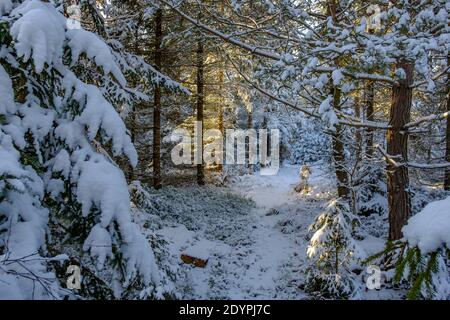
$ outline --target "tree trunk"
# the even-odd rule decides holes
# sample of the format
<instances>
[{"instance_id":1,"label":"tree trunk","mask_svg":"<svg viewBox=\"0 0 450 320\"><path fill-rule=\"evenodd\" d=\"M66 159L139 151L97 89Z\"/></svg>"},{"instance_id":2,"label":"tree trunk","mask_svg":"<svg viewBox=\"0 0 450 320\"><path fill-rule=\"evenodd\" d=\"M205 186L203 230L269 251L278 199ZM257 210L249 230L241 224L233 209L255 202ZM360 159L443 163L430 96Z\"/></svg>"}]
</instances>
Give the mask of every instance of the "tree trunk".
<instances>
[{"instance_id":1,"label":"tree trunk","mask_svg":"<svg viewBox=\"0 0 450 320\"><path fill-rule=\"evenodd\" d=\"M345 160L344 145L342 139L342 129L340 125L335 125L336 130L332 135L333 157L335 168L335 172L337 180L337 186L338 196L347 199L349 198L348 178L348 174L345 168ZM341 92L339 88L333 86L333 105L336 110L340 110L340 106Z\"/></svg>"},{"instance_id":2,"label":"tree trunk","mask_svg":"<svg viewBox=\"0 0 450 320\"><path fill-rule=\"evenodd\" d=\"M450 163L450 118L448 115L447 119L446 138L446 149L445 160ZM450 168L446 168L445 172L444 183L444 189L446 190L450 190ZM446 92L447 96L447 112L449 112L450 114L450 74L447 78ZM450 63L450 58L448 58L447 60L447 64L449 67Z\"/></svg>"},{"instance_id":3,"label":"tree trunk","mask_svg":"<svg viewBox=\"0 0 450 320\"><path fill-rule=\"evenodd\" d=\"M365 105L366 119L369 121L374 121L374 82L370 80L366 84L365 91L364 96L365 94ZM374 134L372 128L367 128L366 147L366 155L369 159L373 157L374 149Z\"/></svg>"},{"instance_id":4,"label":"tree trunk","mask_svg":"<svg viewBox=\"0 0 450 320\"><path fill-rule=\"evenodd\" d=\"M202 40L200 34L199 36L197 47L197 119L197 123L201 122L201 132L199 133L201 137L200 140L201 146L196 146L203 152L203 124L204 118L203 114L204 102L204 50ZM204 185L204 173L203 154L200 154L200 163L197 164L197 183L200 185Z\"/></svg>"},{"instance_id":5,"label":"tree trunk","mask_svg":"<svg viewBox=\"0 0 450 320\"><path fill-rule=\"evenodd\" d=\"M387 153L397 162L406 162L408 158L408 135L401 131L403 126L410 121L410 116L412 97L413 64L403 61L396 66L405 70L406 77L398 85L394 85L392 91L392 100L390 112L390 124L393 128L387 131ZM389 218L389 240L397 240L401 238L402 234L401 230L407 221L411 212L411 208L409 190L409 175L407 166L395 167L392 163L388 161L387 168L387 179Z\"/></svg>"},{"instance_id":6,"label":"tree trunk","mask_svg":"<svg viewBox=\"0 0 450 320\"><path fill-rule=\"evenodd\" d=\"M355 128L355 132L356 150L356 161L360 161L361 160L362 140L361 129L359 128ZM358 92L355 98L354 105L355 117L358 119L362 118L361 117L361 112L360 97Z\"/></svg>"},{"instance_id":7,"label":"tree trunk","mask_svg":"<svg viewBox=\"0 0 450 320\"><path fill-rule=\"evenodd\" d=\"M223 138L224 136L224 125L223 121L224 111L224 106L225 102L224 95L225 95L224 88L224 73L223 66L221 66L219 72L220 94L218 114L218 129L221 133ZM222 172L223 170L223 164L219 162L218 167L218 171ZM223 149L219 151L222 152L222 159L224 159L223 154Z\"/></svg>"},{"instance_id":8,"label":"tree trunk","mask_svg":"<svg viewBox=\"0 0 450 320\"><path fill-rule=\"evenodd\" d=\"M142 180L143 166L145 162L143 155L143 151L148 154L148 150L145 148L139 148L137 139L138 140L140 128L139 117L138 113L144 108L141 103L136 102L131 105L130 115L126 121L127 128L129 128L130 132L131 139L136 148L138 155L138 165L134 168L128 161L124 161L124 165L126 177L129 182L136 179L138 180ZM140 19L134 29L133 53L140 56L139 39L139 29L141 25ZM136 88L138 79L133 76L131 85ZM146 103L145 107L149 107Z\"/></svg>"},{"instance_id":9,"label":"tree trunk","mask_svg":"<svg viewBox=\"0 0 450 320\"><path fill-rule=\"evenodd\" d=\"M349 177L348 179L348 174L345 168L345 156L343 138L342 133L342 129L340 125L335 125L335 131L332 135L333 159L335 167L335 172L337 180L337 186L338 196L345 199L350 199L350 191L348 187ZM337 16L339 8L338 4L336 0L327 0L327 15L331 17L334 23L337 23ZM341 92L340 88L334 86L331 91L333 98L333 106L335 110L340 110L341 96ZM340 66L339 65L339 58L334 61L336 67Z\"/></svg>"},{"instance_id":10,"label":"tree trunk","mask_svg":"<svg viewBox=\"0 0 450 320\"><path fill-rule=\"evenodd\" d=\"M160 189L162 184L161 183L161 89L159 84L155 84L154 101L154 109L153 142L153 169L154 177L153 184L155 189ZM162 37L162 9L158 9L156 12L155 21L155 66L156 70L161 71L162 57L161 49Z\"/></svg>"},{"instance_id":11,"label":"tree trunk","mask_svg":"<svg viewBox=\"0 0 450 320\"><path fill-rule=\"evenodd\" d=\"M225 60L221 58L222 62L219 66L218 76L219 84L219 98L218 121L218 129L221 133L222 140L222 144L225 145L225 141L223 141L224 133L224 115L225 99L224 80ZM222 152L221 156L222 162L218 164L217 169L219 172L223 172L223 164L225 160L223 148L218 152ZM222 1L219 6L221 16L225 15L224 14L224 2Z\"/></svg>"}]
</instances>

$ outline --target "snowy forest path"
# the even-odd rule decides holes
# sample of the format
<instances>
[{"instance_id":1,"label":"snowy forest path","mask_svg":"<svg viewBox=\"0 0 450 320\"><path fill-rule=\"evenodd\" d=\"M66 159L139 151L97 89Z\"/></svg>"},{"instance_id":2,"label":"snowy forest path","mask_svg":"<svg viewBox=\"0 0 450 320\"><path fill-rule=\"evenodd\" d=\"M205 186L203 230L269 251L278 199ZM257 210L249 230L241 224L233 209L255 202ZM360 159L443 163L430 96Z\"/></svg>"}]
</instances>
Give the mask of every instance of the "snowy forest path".
<instances>
[{"instance_id":1,"label":"snowy forest path","mask_svg":"<svg viewBox=\"0 0 450 320\"><path fill-rule=\"evenodd\" d=\"M295 192L294 188L299 182L299 166L286 166L281 168L276 175L263 176L259 175L250 175L242 177L233 189L254 201L256 206L249 216L256 223L249 238L253 239L253 253L246 258L249 268L246 274L242 275L240 282L247 281L258 285L253 292L257 298L288 299L299 299L307 297L299 288L301 281L301 271L305 265L308 228L321 206L315 201L309 201L313 195L301 195ZM321 172L313 169L314 175L310 178L313 185L321 176Z\"/></svg>"},{"instance_id":2,"label":"snowy forest path","mask_svg":"<svg viewBox=\"0 0 450 320\"><path fill-rule=\"evenodd\" d=\"M172 261L185 271L187 279L180 281L188 286L183 296L187 298L202 299L300 299L308 297L299 287L303 282L303 273L306 263L306 249L308 245L308 228L316 216L321 212L323 205L330 195L327 190L334 186L319 167L313 167L310 181L312 189L310 194L300 194L294 191L294 187L299 183L299 166L283 166L275 176L262 176L258 173L241 176L227 187L199 186L176 187L154 192L153 199L159 202L154 210L155 214L164 216L165 222L172 221L170 225L156 232L168 242L168 247ZM209 259L205 269L180 262L180 254L187 254L193 257Z\"/></svg>"}]
</instances>

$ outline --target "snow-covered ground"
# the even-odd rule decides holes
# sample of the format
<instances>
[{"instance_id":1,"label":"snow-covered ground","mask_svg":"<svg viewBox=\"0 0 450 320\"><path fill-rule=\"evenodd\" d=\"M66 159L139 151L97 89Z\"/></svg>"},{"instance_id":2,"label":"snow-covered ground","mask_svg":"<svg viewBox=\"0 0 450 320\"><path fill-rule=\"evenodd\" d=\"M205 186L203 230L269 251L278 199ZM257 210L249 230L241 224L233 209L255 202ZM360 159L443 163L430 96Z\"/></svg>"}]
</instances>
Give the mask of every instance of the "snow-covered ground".
<instances>
[{"instance_id":1,"label":"snow-covered ground","mask_svg":"<svg viewBox=\"0 0 450 320\"><path fill-rule=\"evenodd\" d=\"M310 235L308 229L312 222L323 210L324 206L333 195L334 183L324 166L312 166L310 181L311 191L307 194L299 194L293 190L299 181L299 166L283 166L275 176L243 175L226 188L207 186L203 187L193 186L176 187L172 189L152 192L152 197L161 202L148 212L159 215L166 224L155 233L164 239L172 261L185 275L182 281L187 287L181 298L208 299L311 299L301 288L305 275L304 270L308 264L306 253ZM369 255L381 250L384 244L383 240L373 237L369 237L359 243L364 251ZM181 254L186 254L209 261L204 269L183 263L180 258ZM373 299L396 297L394 292L369 291L364 293L364 298Z\"/></svg>"},{"instance_id":2,"label":"snow-covered ground","mask_svg":"<svg viewBox=\"0 0 450 320\"><path fill-rule=\"evenodd\" d=\"M186 196L180 199L180 219L175 219L177 223L159 230L157 234L167 240L169 252L185 271L192 290L186 297L200 298L249 299L299 299L307 297L299 288L302 267L306 258L307 234L309 225L321 209L321 205L327 197L327 188L322 176L323 172L314 167L311 182L313 189L310 195L298 195L293 189L298 182L298 166L283 167L275 176L248 175L242 176L228 188L198 187L193 192L191 188L185 188ZM206 268L196 268L182 263L180 257L182 252L198 258L209 259ZM195 196L203 190L204 194L200 201ZM253 200L240 203L238 197ZM232 193L236 198L227 199L228 192ZM209 204L206 209L198 201ZM177 211L170 207L167 212ZM181 188L177 188L178 195Z\"/></svg>"},{"instance_id":3,"label":"snow-covered ground","mask_svg":"<svg viewBox=\"0 0 450 320\"><path fill-rule=\"evenodd\" d=\"M247 271L242 274L242 279L238 282L255 286L253 293L255 298L276 298L280 299L287 298L306 298L305 294L298 288L299 272L292 273L293 269L299 271L304 264L306 257L306 248L307 242L305 236L309 226L316 215L320 204L316 203L316 208L311 208L308 204L308 200L321 195L323 184L318 181L322 179L323 172L314 167L310 183L314 187L310 195L300 195L294 191L294 187L299 183L299 166L284 166L275 176L247 175L242 177L232 186L233 190L255 201L255 208L249 214L249 219L253 219L257 222L251 236L255 240L252 244L253 254L247 257L250 266ZM247 298L248 296L240 294L235 298ZM290 232L289 227L293 227L297 232Z\"/></svg>"}]
</instances>

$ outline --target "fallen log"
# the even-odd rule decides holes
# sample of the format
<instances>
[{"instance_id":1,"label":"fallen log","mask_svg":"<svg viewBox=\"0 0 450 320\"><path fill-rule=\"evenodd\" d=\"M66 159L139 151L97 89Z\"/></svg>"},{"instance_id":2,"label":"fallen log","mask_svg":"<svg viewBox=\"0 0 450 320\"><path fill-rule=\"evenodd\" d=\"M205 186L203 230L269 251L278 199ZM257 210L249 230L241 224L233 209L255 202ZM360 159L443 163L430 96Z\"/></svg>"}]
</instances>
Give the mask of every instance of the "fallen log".
<instances>
[{"instance_id":1,"label":"fallen log","mask_svg":"<svg viewBox=\"0 0 450 320\"><path fill-rule=\"evenodd\" d=\"M181 260L185 263L194 265L195 267L204 268L205 268L207 264L209 259L204 259L198 258L185 254L181 254Z\"/></svg>"}]
</instances>

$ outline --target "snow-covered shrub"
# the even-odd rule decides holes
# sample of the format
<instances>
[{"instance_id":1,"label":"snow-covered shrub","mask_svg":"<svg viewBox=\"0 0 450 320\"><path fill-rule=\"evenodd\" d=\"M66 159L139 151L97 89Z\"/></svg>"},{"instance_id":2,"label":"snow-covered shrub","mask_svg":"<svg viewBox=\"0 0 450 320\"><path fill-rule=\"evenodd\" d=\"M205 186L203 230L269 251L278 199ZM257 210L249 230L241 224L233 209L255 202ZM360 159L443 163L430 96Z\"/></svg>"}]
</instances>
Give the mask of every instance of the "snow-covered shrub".
<instances>
[{"instance_id":1,"label":"snow-covered shrub","mask_svg":"<svg viewBox=\"0 0 450 320\"><path fill-rule=\"evenodd\" d=\"M179 265L179 257L174 257L170 255L167 241L162 237L157 235L155 232L163 227L165 223L159 216L151 214L152 210L152 201L155 197L138 181L133 181L129 186L132 204L132 210L135 223L139 225L142 232L151 244L155 255L156 262L160 271L162 292L165 298L180 299L184 298L183 293L189 290L189 284L186 278L186 273Z\"/></svg>"},{"instance_id":2,"label":"snow-covered shrub","mask_svg":"<svg viewBox=\"0 0 450 320\"><path fill-rule=\"evenodd\" d=\"M339 274L331 273L327 273L321 272L317 270L310 269L306 275L305 281L305 285L303 287L304 290L313 296L318 299L347 299L351 297L354 292L355 288L353 281L347 277L343 276Z\"/></svg>"},{"instance_id":3,"label":"snow-covered shrub","mask_svg":"<svg viewBox=\"0 0 450 320\"><path fill-rule=\"evenodd\" d=\"M357 202L358 214L364 216L369 216L373 214L381 216L387 212L386 190L386 186L384 168L384 163L371 163L362 167L358 175L357 183L355 187L357 191Z\"/></svg>"},{"instance_id":4,"label":"snow-covered shrub","mask_svg":"<svg viewBox=\"0 0 450 320\"><path fill-rule=\"evenodd\" d=\"M396 280L398 281L402 278L407 278L411 285L407 298L412 299L421 296L425 298L450 299L450 268L449 264L450 252L450 197L447 199L430 203L420 212L409 219L408 224L404 226L402 230L407 243L407 249L405 253L400 256L400 262L397 267Z\"/></svg>"},{"instance_id":5,"label":"snow-covered shrub","mask_svg":"<svg viewBox=\"0 0 450 320\"><path fill-rule=\"evenodd\" d=\"M404 226L402 230L405 238L411 246L417 246L424 253L428 253L436 250L441 247L445 247L450 248L450 197L446 198L446 199L429 203L423 210L409 219L407 225Z\"/></svg>"},{"instance_id":6,"label":"snow-covered shrub","mask_svg":"<svg viewBox=\"0 0 450 320\"><path fill-rule=\"evenodd\" d=\"M356 232L363 237L368 234L377 237L381 237L388 233L388 212L386 195L387 191L384 168L385 166L384 162L371 162L364 163L356 170L352 179L355 198L355 212L361 220L361 227Z\"/></svg>"},{"instance_id":7,"label":"snow-covered shrub","mask_svg":"<svg viewBox=\"0 0 450 320\"><path fill-rule=\"evenodd\" d=\"M358 220L351 212L347 203L339 199L330 202L327 207L325 212L318 216L309 229L314 232L307 250L308 257L312 260L313 264L308 268L305 286L306 291L320 298L332 299L333 298L349 298L355 293L356 287L351 275L351 268L360 256L360 249L353 239L352 231Z\"/></svg>"},{"instance_id":8,"label":"snow-covered shrub","mask_svg":"<svg viewBox=\"0 0 450 320\"><path fill-rule=\"evenodd\" d=\"M438 201L444 199L450 195L449 192L441 188L420 185L415 183L414 185L410 186L411 198L411 208L412 212L419 212L423 210L425 206L433 202Z\"/></svg>"},{"instance_id":9,"label":"snow-covered shrub","mask_svg":"<svg viewBox=\"0 0 450 320\"><path fill-rule=\"evenodd\" d=\"M83 269L109 288L114 297L119 297L132 287L144 290L152 287L157 293L160 277L152 249L131 218L129 193L124 175L112 160L112 156L125 155L133 166L137 164L136 152L122 119L97 86L83 82L71 67L81 53L95 60L97 71L121 88L125 86L124 78L110 48L96 35L84 30L68 30L65 16L52 3L34 0L8 2L0 7L0 155L0 291L4 298L14 297L27 299L59 298L69 293L60 289L67 276L60 269L61 283L57 282L49 260L62 260L68 256L82 265ZM80 294L89 296L89 290L83 287Z\"/></svg>"},{"instance_id":10,"label":"snow-covered shrub","mask_svg":"<svg viewBox=\"0 0 450 320\"><path fill-rule=\"evenodd\" d=\"M416 246L413 247L405 246L401 252L395 270L395 274L393 280L394 283L399 283L403 280L408 281L410 289L407 294L407 299L416 299L421 297L427 299L444 299L446 300L450 298L450 279L449 258L450 250L442 248L430 253L422 253L420 249Z\"/></svg>"},{"instance_id":11,"label":"snow-covered shrub","mask_svg":"<svg viewBox=\"0 0 450 320\"><path fill-rule=\"evenodd\" d=\"M410 218L402 230L404 238L394 243L389 243L385 250L369 258L371 260L385 256L390 256L391 264L395 266L395 274L393 279L393 283L407 282L409 290L407 294L407 299L416 299L420 298L429 299L450 299L450 198L430 203L420 212Z\"/></svg>"},{"instance_id":12,"label":"snow-covered shrub","mask_svg":"<svg viewBox=\"0 0 450 320\"><path fill-rule=\"evenodd\" d=\"M281 146L285 160L292 164L310 164L322 160L328 160L328 156L324 151L331 141L328 136L324 134L322 129L319 124L315 121L301 117L294 123L290 122L284 123L282 129L282 139Z\"/></svg>"}]
</instances>

